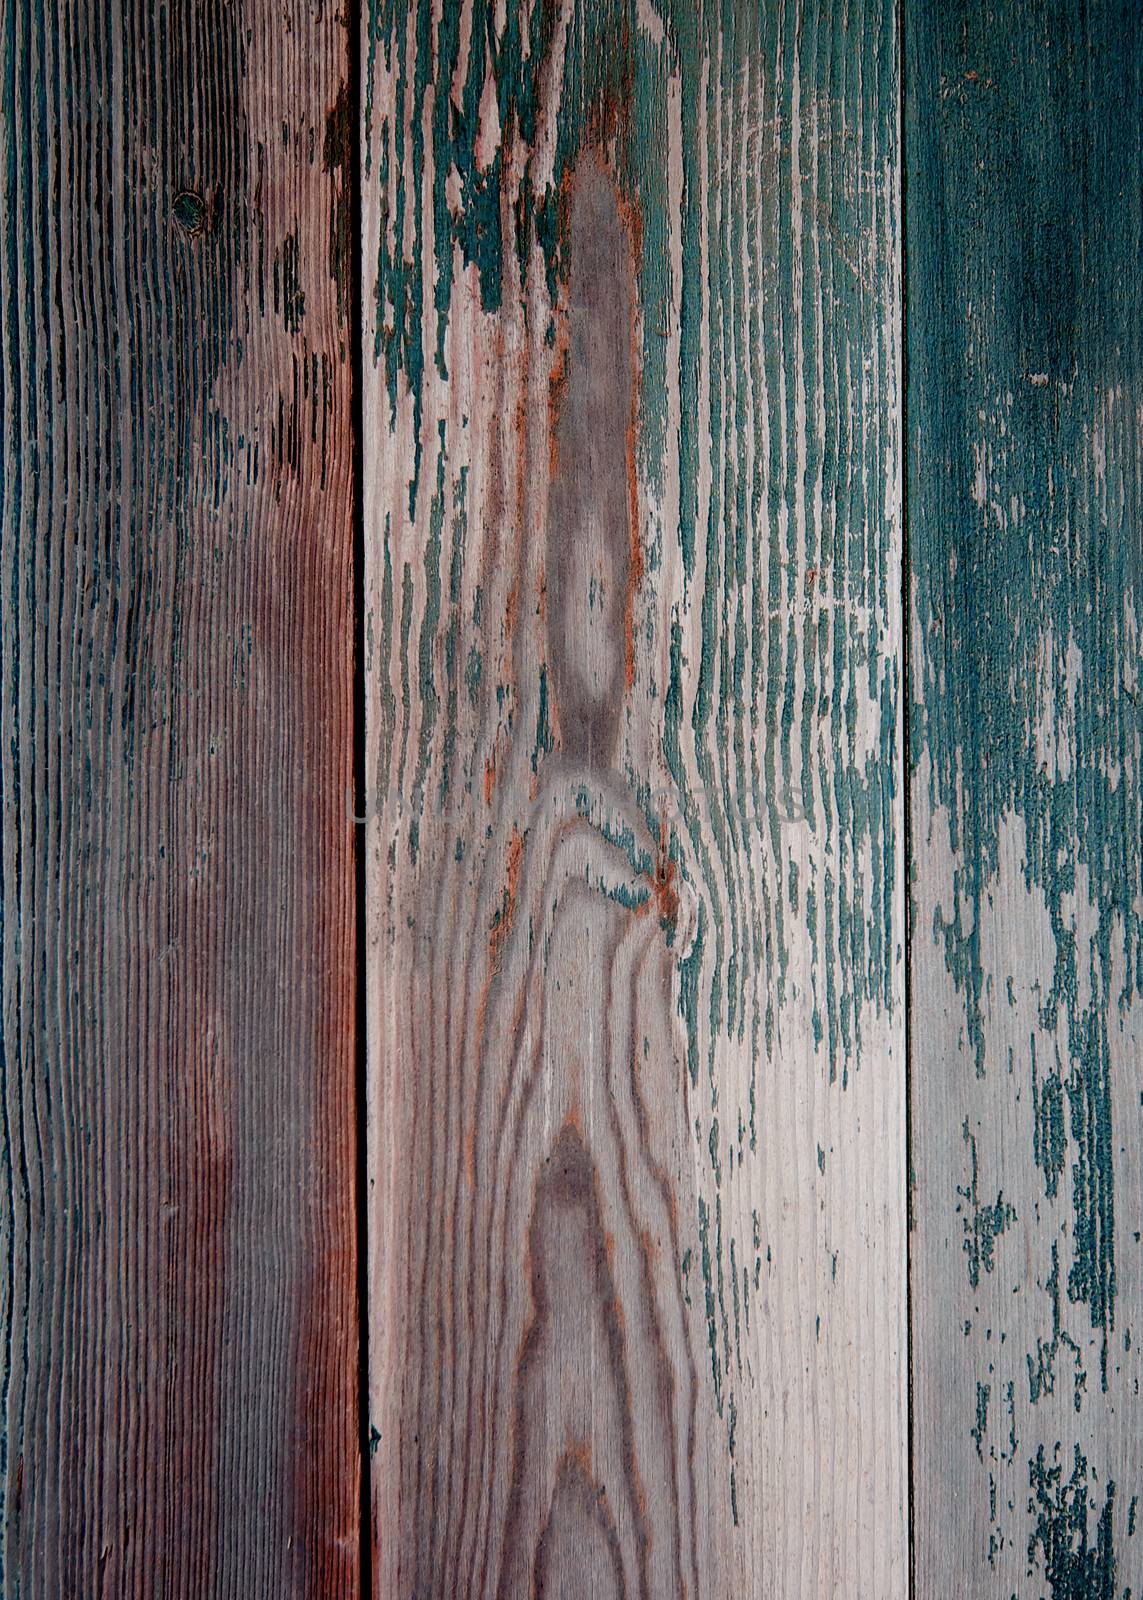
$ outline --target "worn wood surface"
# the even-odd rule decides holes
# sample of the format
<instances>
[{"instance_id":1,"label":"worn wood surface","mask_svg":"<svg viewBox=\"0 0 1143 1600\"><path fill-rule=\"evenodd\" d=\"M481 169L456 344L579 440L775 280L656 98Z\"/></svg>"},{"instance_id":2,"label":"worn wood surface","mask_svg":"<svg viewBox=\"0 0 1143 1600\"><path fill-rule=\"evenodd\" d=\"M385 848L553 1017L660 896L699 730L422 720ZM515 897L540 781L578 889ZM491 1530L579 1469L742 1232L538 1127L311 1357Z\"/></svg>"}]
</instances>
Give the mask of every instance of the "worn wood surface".
<instances>
[{"instance_id":1,"label":"worn wood surface","mask_svg":"<svg viewBox=\"0 0 1143 1600\"><path fill-rule=\"evenodd\" d=\"M914 1594L1049 1600L1142 1596L1143 904L1139 602L1143 476L1143 26L1125 6L786 0L375 0L355 20L315 6L9 3L1 13L0 403L4 433L0 907L1 1593L16 1596L354 1596L561 1594L900 1598L909 1592L907 1445L911 1428ZM362 1330L356 1292L352 649L355 624L364 650L369 1297ZM362 451L364 610L353 616L354 446ZM909 628L909 752L903 749L902 575ZM350 378L359 313L364 391L354 440ZM356 1414L361 1335L368 1333L368 1415ZM912 1415L906 1412L906 1284L911 1296ZM907 958L911 1158L905 1156ZM363 1451L373 1521L358 1525Z\"/></svg>"},{"instance_id":2,"label":"worn wood surface","mask_svg":"<svg viewBox=\"0 0 1143 1600\"><path fill-rule=\"evenodd\" d=\"M900 790L899 188L897 18L890 4L803 8L792 4L393 4L371 7L364 52L363 211L369 1051L370 1419L376 1595L902 1596L906 1591L903 838Z\"/></svg>"},{"instance_id":3,"label":"worn wood surface","mask_svg":"<svg viewBox=\"0 0 1143 1600\"><path fill-rule=\"evenodd\" d=\"M1139 1395L1143 1325L1143 1059L1140 705L1141 442L1143 426L1143 24L1135 6L918 3L906 12L906 74L911 833L910 1061L915 1228L912 1238L915 1546L918 1600L958 1594L1113 1600L1143 1593L1143 1415Z\"/></svg>"},{"instance_id":4,"label":"worn wood surface","mask_svg":"<svg viewBox=\"0 0 1143 1600\"><path fill-rule=\"evenodd\" d=\"M3 89L0 403L3 411L2 877L0 1400L3 1594L12 1598L356 1595L359 1557L353 1170L353 864L344 795L352 772L351 461L348 368L346 37L329 8L204 4L9 0L0 13Z\"/></svg>"}]
</instances>

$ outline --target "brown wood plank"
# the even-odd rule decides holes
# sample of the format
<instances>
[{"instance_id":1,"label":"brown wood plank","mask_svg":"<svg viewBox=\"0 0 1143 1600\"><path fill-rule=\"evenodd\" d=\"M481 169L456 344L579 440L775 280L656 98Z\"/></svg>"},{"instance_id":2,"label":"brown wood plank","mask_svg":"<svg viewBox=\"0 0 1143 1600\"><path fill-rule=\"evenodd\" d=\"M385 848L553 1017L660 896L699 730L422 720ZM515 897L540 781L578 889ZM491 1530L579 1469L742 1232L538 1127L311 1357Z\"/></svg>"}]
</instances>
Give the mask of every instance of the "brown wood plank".
<instances>
[{"instance_id":1,"label":"brown wood plank","mask_svg":"<svg viewBox=\"0 0 1143 1600\"><path fill-rule=\"evenodd\" d=\"M347 49L344 25L327 6L10 0L0 18L4 192L0 281L4 450L2 678L2 1218L3 1594L15 1597L350 1596L358 1585L353 1050L354 972L352 829L344 810L352 763L352 492L347 290Z\"/></svg>"},{"instance_id":2,"label":"brown wood plank","mask_svg":"<svg viewBox=\"0 0 1143 1600\"><path fill-rule=\"evenodd\" d=\"M893 4L543 3L395 1L370 13L364 76L365 495L369 937L370 1401L376 1595L901 1597L906 1593L903 869L900 763L899 185L897 19Z\"/></svg>"}]
</instances>

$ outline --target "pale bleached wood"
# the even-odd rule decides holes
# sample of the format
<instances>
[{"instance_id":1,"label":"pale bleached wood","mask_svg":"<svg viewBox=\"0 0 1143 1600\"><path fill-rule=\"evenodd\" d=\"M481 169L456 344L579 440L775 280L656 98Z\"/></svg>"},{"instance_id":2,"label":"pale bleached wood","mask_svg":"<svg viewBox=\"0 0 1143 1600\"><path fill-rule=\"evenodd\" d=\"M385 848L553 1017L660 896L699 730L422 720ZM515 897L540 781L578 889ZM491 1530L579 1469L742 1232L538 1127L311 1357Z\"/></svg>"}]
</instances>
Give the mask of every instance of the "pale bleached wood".
<instances>
[{"instance_id":1,"label":"pale bleached wood","mask_svg":"<svg viewBox=\"0 0 1143 1600\"><path fill-rule=\"evenodd\" d=\"M899 1597L906 1593L903 865L900 788L899 260L896 15L888 4L810 15L793 6L464 5L388 9L373 18L364 53L365 458L371 1434L376 1594L550 1593Z\"/></svg>"},{"instance_id":2,"label":"pale bleached wood","mask_svg":"<svg viewBox=\"0 0 1143 1600\"><path fill-rule=\"evenodd\" d=\"M1104 2L1085 7L924 4L907 18L909 534L912 636L910 1058L915 1226L912 1240L915 1544L918 1600L950 1595L1116 1600L1143 1592L1143 1414L1139 1399L1143 1298L1141 866L1139 603L1143 404L1143 242L1139 115L1143 35L1136 10Z\"/></svg>"}]
</instances>

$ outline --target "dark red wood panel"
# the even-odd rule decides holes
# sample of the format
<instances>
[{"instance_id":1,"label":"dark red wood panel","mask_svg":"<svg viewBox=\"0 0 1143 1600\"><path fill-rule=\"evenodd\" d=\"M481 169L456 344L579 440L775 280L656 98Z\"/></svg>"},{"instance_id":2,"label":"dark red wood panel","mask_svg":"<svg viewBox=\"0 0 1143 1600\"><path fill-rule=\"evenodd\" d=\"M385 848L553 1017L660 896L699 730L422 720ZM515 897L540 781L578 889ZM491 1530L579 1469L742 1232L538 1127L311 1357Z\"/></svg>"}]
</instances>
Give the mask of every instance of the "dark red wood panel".
<instances>
[{"instance_id":1,"label":"dark red wood panel","mask_svg":"<svg viewBox=\"0 0 1143 1600\"><path fill-rule=\"evenodd\" d=\"M348 58L346 28L329 6L11 0L0 15L2 238L0 245L0 404L3 418L2 685L2 1054L0 1062L3 1574L5 1596L341 1596L358 1592L357 1314L355 1289L353 836L344 801L352 770L352 477L348 257Z\"/></svg>"}]
</instances>

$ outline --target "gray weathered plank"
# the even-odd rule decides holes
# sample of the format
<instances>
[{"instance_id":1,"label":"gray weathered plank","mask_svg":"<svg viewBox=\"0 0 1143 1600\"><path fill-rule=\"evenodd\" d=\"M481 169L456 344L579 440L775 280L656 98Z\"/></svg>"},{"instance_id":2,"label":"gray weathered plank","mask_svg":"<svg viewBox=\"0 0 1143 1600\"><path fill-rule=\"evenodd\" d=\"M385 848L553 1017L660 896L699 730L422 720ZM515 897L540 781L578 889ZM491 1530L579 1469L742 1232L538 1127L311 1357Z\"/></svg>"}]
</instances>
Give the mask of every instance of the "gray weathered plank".
<instances>
[{"instance_id":1,"label":"gray weathered plank","mask_svg":"<svg viewBox=\"0 0 1143 1600\"><path fill-rule=\"evenodd\" d=\"M1143 28L1137 8L1100 0L1088 6L917 2L906 12L911 809L910 1068L916 1225L912 1245L916 1572L918 1599L958 1594L1112 1600L1143 1592L1143 1413L1138 1402L1143 1324L1143 1004L1139 655L1143 386Z\"/></svg>"},{"instance_id":2,"label":"gray weathered plank","mask_svg":"<svg viewBox=\"0 0 1143 1600\"><path fill-rule=\"evenodd\" d=\"M345 804L352 753L351 449L347 335L347 35L327 7L13 0L1 9L0 410L3 428L2 600L0 1198L4 1269L0 1276L0 1590L8 1597L330 1597L356 1594L359 1562L353 1127L353 855Z\"/></svg>"},{"instance_id":3,"label":"gray weathered plank","mask_svg":"<svg viewBox=\"0 0 1143 1600\"><path fill-rule=\"evenodd\" d=\"M371 1450L376 1594L506 1595L571 1592L896 1598L905 1593L903 832L900 794L899 227L897 15L888 2L849 5L394 3L371 10L364 65L365 500L368 759Z\"/></svg>"}]
</instances>

